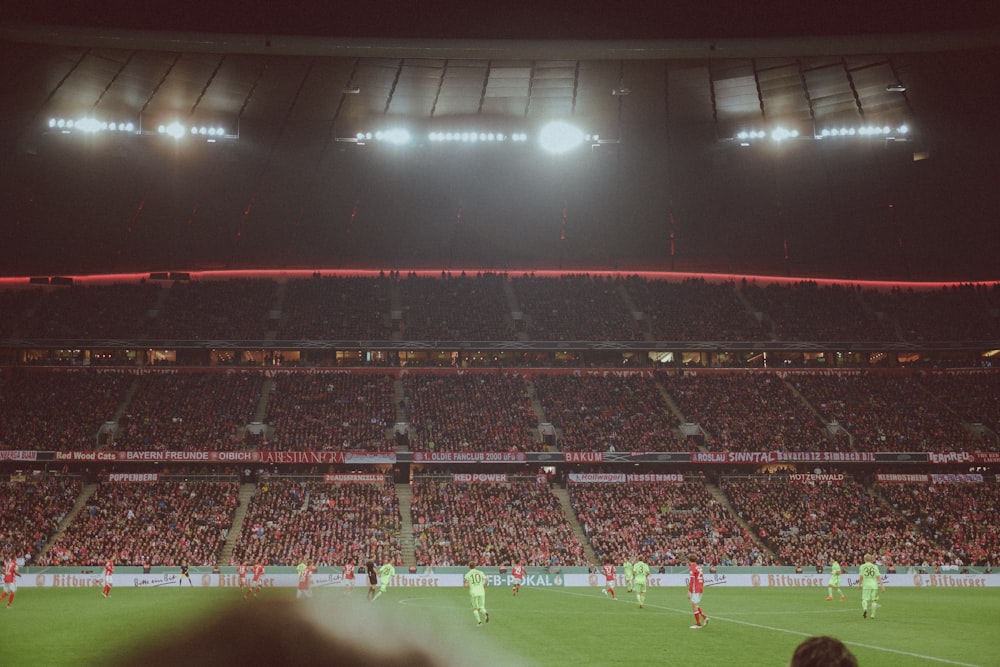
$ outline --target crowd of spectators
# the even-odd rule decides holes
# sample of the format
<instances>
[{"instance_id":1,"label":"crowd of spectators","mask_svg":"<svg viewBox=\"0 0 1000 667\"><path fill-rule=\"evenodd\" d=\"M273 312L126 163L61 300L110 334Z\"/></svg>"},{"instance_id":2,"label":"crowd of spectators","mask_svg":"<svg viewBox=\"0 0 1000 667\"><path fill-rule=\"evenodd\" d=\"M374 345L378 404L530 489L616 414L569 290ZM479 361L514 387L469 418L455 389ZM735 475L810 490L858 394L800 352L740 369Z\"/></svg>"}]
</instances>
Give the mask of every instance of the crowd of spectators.
<instances>
[{"instance_id":1,"label":"crowd of spectators","mask_svg":"<svg viewBox=\"0 0 1000 667\"><path fill-rule=\"evenodd\" d=\"M910 564L925 566L938 566L988 565L1000 562L1000 529L996 520L1000 513L1000 485L982 483L974 484L952 483L948 484L885 484L876 486L878 491L906 520L926 534L943 549L934 560ZM900 554L892 553L893 559L904 563L908 555L905 551Z\"/></svg>"},{"instance_id":2,"label":"crowd of spectators","mask_svg":"<svg viewBox=\"0 0 1000 667\"><path fill-rule=\"evenodd\" d=\"M36 307L32 316L23 322L19 329L20 335L25 338L46 339L134 339L142 336L149 323L149 313L155 306L160 295L160 286L153 283L144 282L94 286L73 285L47 291Z\"/></svg>"},{"instance_id":3,"label":"crowd of spectators","mask_svg":"<svg viewBox=\"0 0 1000 667\"><path fill-rule=\"evenodd\" d=\"M600 563L608 559L617 564L642 556L650 566L679 566L687 563L687 554L697 554L700 562L710 565L742 566L771 564L769 556L752 535L739 525L727 508L712 496L702 480L688 480L676 483L638 483L634 484L570 483L569 492L572 505Z\"/></svg>"},{"instance_id":4,"label":"crowd of spectators","mask_svg":"<svg viewBox=\"0 0 1000 667\"><path fill-rule=\"evenodd\" d=\"M546 419L562 432L558 446L564 451L611 451L634 452L657 451L683 451L686 446L675 430L680 421L670 412L658 383L649 375L635 373L622 376L610 374L560 375L535 374L532 380Z\"/></svg>"},{"instance_id":5,"label":"crowd of spectators","mask_svg":"<svg viewBox=\"0 0 1000 667\"><path fill-rule=\"evenodd\" d=\"M83 481L76 477L57 477L38 474L14 476L0 484L0 552L13 553L20 557L26 557L27 564L32 564L36 556L51 536L55 534L60 522L72 508L83 488Z\"/></svg>"},{"instance_id":6,"label":"crowd of spectators","mask_svg":"<svg viewBox=\"0 0 1000 667\"><path fill-rule=\"evenodd\" d=\"M469 483L437 478L415 478L412 484L412 513L417 566L460 565L474 559L480 566L493 566L517 562L529 566L587 566L583 548L558 500L545 480Z\"/></svg>"},{"instance_id":7,"label":"crowd of spectators","mask_svg":"<svg viewBox=\"0 0 1000 667\"><path fill-rule=\"evenodd\" d=\"M794 394L777 373L687 373L683 375L660 373L659 377L688 422L696 424L708 435L704 443L710 451L800 451L811 452L841 450L847 442L830 435L818 418L800 398Z\"/></svg>"},{"instance_id":8,"label":"crowd of spectators","mask_svg":"<svg viewBox=\"0 0 1000 667\"><path fill-rule=\"evenodd\" d=\"M409 446L416 452L463 452L532 451L538 449L537 436L538 417L533 411L527 383L522 375L511 373L465 373L452 375L405 374L403 378L406 411L409 423Z\"/></svg>"},{"instance_id":9,"label":"crowd of spectators","mask_svg":"<svg viewBox=\"0 0 1000 667\"><path fill-rule=\"evenodd\" d=\"M732 282L711 283L701 279L688 279L681 282L654 280L633 276L626 280L627 291L638 310L643 313L649 324L652 339L659 341L740 341L768 340L770 335L740 299Z\"/></svg>"},{"instance_id":10,"label":"crowd of spectators","mask_svg":"<svg viewBox=\"0 0 1000 667\"><path fill-rule=\"evenodd\" d=\"M440 278L408 276L316 276L310 279L245 278L221 280L142 281L100 285L70 285L51 288L0 290L0 312L11 315L0 322L0 337L97 339L262 340L273 331L279 340L389 340L397 327L406 340L514 340L522 333L532 340L660 341L767 341L773 332L779 340L842 341L986 341L1000 336L1000 285L969 284L933 290L905 289L880 290L805 281L794 284L711 282L702 279L662 280L623 274L613 277L583 273L558 276L514 275L488 272L456 275L444 271ZM396 307L401 310L402 320L392 320ZM523 319L514 320L515 310L523 312ZM393 294L398 289L399 303L394 305Z\"/></svg>"},{"instance_id":11,"label":"crowd of spectators","mask_svg":"<svg viewBox=\"0 0 1000 667\"><path fill-rule=\"evenodd\" d=\"M138 386L119 422L119 428L109 447L120 451L225 451L242 449L245 426L253 420L259 406L264 376L259 372L231 370L224 372L190 373L159 372L137 375Z\"/></svg>"},{"instance_id":12,"label":"crowd of spectators","mask_svg":"<svg viewBox=\"0 0 1000 667\"><path fill-rule=\"evenodd\" d=\"M722 477L722 489L738 514L775 555L777 564L802 566L827 565L832 558L846 565L857 565L863 562L864 554L893 554L896 567L932 561L939 557L940 549L923 531L869 493L862 484L847 477L842 482L820 481L790 481L784 476L767 477Z\"/></svg>"},{"instance_id":13,"label":"crowd of spectators","mask_svg":"<svg viewBox=\"0 0 1000 667\"><path fill-rule=\"evenodd\" d=\"M863 297L875 312L882 313L897 325L904 340L916 342L977 341L996 339L1000 334L1000 318L991 313L986 297L988 290L985 286L969 284L942 288L938 290L905 290L897 288L890 291L864 290Z\"/></svg>"},{"instance_id":14,"label":"crowd of spectators","mask_svg":"<svg viewBox=\"0 0 1000 667\"><path fill-rule=\"evenodd\" d=\"M385 436L395 421L395 394L394 377L390 374L353 374L342 372L318 371L314 373L277 372L272 375L272 385L267 398L267 421L272 434L258 447L266 449L305 451L387 451L395 449L395 444Z\"/></svg>"},{"instance_id":15,"label":"crowd of spectators","mask_svg":"<svg viewBox=\"0 0 1000 667\"><path fill-rule=\"evenodd\" d=\"M505 289L506 275L485 272L474 276L448 274L439 278L421 277L411 275L398 282L403 313L403 339L408 340L435 341L462 340L487 341L515 339L512 317Z\"/></svg>"},{"instance_id":16,"label":"crowd of spectators","mask_svg":"<svg viewBox=\"0 0 1000 667\"><path fill-rule=\"evenodd\" d=\"M331 276L318 276L311 279L291 279L286 283L281 300L277 339L282 340L387 340L391 338L390 324L392 297L392 283L387 277Z\"/></svg>"},{"instance_id":17,"label":"crowd of spectators","mask_svg":"<svg viewBox=\"0 0 1000 667\"><path fill-rule=\"evenodd\" d=\"M0 450L91 450L97 446L100 428L104 422L113 419L135 377L118 373L78 368L36 370L15 367L6 369L2 374L3 381L0 385Z\"/></svg>"},{"instance_id":18,"label":"crowd of spectators","mask_svg":"<svg viewBox=\"0 0 1000 667\"><path fill-rule=\"evenodd\" d=\"M529 275L513 277L511 281L519 306L525 317L525 330L529 339L547 341L591 340L600 341L636 341L644 339L642 327L629 309L624 296L624 279L576 274L550 278Z\"/></svg>"},{"instance_id":19,"label":"crowd of spectators","mask_svg":"<svg viewBox=\"0 0 1000 667\"><path fill-rule=\"evenodd\" d=\"M812 281L803 281L792 285L771 283L764 287L751 283L743 286L742 292L753 308L773 324L776 337L780 340L811 341L894 341L897 337L891 321L879 318L862 300L857 288L837 284L821 286Z\"/></svg>"},{"instance_id":20,"label":"crowd of spectators","mask_svg":"<svg viewBox=\"0 0 1000 667\"><path fill-rule=\"evenodd\" d=\"M139 565L170 566L184 563L201 566L215 565L239 504L239 486L237 482L195 481L158 481L154 482L102 482L47 552L41 564L56 566L100 566L109 558L122 565Z\"/></svg>"},{"instance_id":21,"label":"crowd of spectators","mask_svg":"<svg viewBox=\"0 0 1000 667\"><path fill-rule=\"evenodd\" d=\"M850 435L850 447L855 450L881 452L974 451L982 448L988 441L974 435L964 428L959 417L922 385L919 376L912 374L861 373L853 374L796 375L791 381L812 405L829 421L837 421Z\"/></svg>"},{"instance_id":22,"label":"crowd of spectators","mask_svg":"<svg viewBox=\"0 0 1000 667\"><path fill-rule=\"evenodd\" d=\"M260 480L251 500L233 551L233 562L293 565L307 559L324 566L333 566L351 562L359 564L371 559L380 565L388 559L396 565L403 565L400 538L401 525L399 503L395 488L390 479L380 483L329 483L316 480L267 477Z\"/></svg>"},{"instance_id":23,"label":"crowd of spectators","mask_svg":"<svg viewBox=\"0 0 1000 667\"><path fill-rule=\"evenodd\" d=\"M44 294L41 288L34 287L29 289L5 290L0 288L0 311L3 315L0 319L0 339L6 339L14 337L21 327L21 322L31 315Z\"/></svg>"},{"instance_id":24,"label":"crowd of spectators","mask_svg":"<svg viewBox=\"0 0 1000 667\"><path fill-rule=\"evenodd\" d=\"M967 373L926 372L919 374L919 383L947 405L961 421L971 425L982 424L989 428L992 433L980 432L981 450L1000 450L996 438L1000 430L1000 373L978 371Z\"/></svg>"},{"instance_id":25,"label":"crowd of spectators","mask_svg":"<svg viewBox=\"0 0 1000 667\"><path fill-rule=\"evenodd\" d=\"M274 302L277 282L267 279L229 279L231 280L179 281L173 283L157 315L151 322L148 338L174 340L263 340L269 327L268 316Z\"/></svg>"},{"instance_id":26,"label":"crowd of spectators","mask_svg":"<svg viewBox=\"0 0 1000 667\"><path fill-rule=\"evenodd\" d=\"M799 372L696 370L680 374L664 371L583 371L573 374L533 372L530 379L518 372L468 371L444 374L409 370L401 375L402 394L397 394L397 372L220 370L186 371L152 369L146 372L89 368L48 368L8 367L0 371L0 450L88 450L105 448L126 451L276 449L322 451L386 451L395 449L393 423L409 420L409 449L422 452L497 451L534 451L542 449L539 422L551 422L558 430L560 448L565 451L684 451L703 446L712 451L829 451L884 452L999 451L1000 375L990 370L815 373ZM678 428L682 421L697 425L706 437L697 443L685 441ZM245 426L255 421L267 421L267 434L249 434ZM103 428L117 419L117 428Z\"/></svg>"}]
</instances>

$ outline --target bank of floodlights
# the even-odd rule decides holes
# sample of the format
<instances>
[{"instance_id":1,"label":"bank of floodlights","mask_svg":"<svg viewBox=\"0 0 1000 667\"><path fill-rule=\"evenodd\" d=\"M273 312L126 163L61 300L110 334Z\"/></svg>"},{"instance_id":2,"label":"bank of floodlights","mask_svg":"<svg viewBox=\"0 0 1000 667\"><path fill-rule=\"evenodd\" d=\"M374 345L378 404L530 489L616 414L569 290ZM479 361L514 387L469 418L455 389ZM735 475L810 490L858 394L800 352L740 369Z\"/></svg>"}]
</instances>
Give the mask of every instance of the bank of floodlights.
<instances>
[{"instance_id":1,"label":"bank of floodlights","mask_svg":"<svg viewBox=\"0 0 1000 667\"><path fill-rule=\"evenodd\" d=\"M205 125L188 125L175 121L158 125L155 131L145 130L141 123L129 120L106 120L90 116L76 118L52 117L47 122L47 132L66 134L89 134L159 135L177 140L192 137L212 142L222 139L234 139L238 136L228 132L224 127Z\"/></svg>"},{"instance_id":2,"label":"bank of floodlights","mask_svg":"<svg viewBox=\"0 0 1000 667\"><path fill-rule=\"evenodd\" d=\"M790 129L778 126L769 132L764 130L759 129L739 132L735 135L735 139L743 146L747 146L751 143L770 139L769 140L776 143L800 137L797 129Z\"/></svg>"},{"instance_id":3,"label":"bank of floodlights","mask_svg":"<svg viewBox=\"0 0 1000 667\"><path fill-rule=\"evenodd\" d=\"M94 134L106 132L136 134L138 125L131 121L108 121L90 117L74 118L66 118L54 117L49 119L47 125L50 130L66 134L76 133L89 134Z\"/></svg>"},{"instance_id":4,"label":"bank of floodlights","mask_svg":"<svg viewBox=\"0 0 1000 667\"><path fill-rule=\"evenodd\" d=\"M397 128L357 132L353 137L338 138L337 141L352 143L362 146L372 144L399 146L410 144L457 145L526 145L534 141L545 150L554 153L567 153L582 145L590 144L593 148L605 143L618 143L614 141L602 140L599 135L584 132L577 127L563 121L556 121L542 127L535 138L526 131L510 131L491 128L437 128L424 134L413 134L409 129Z\"/></svg>"},{"instance_id":5,"label":"bank of floodlights","mask_svg":"<svg viewBox=\"0 0 1000 667\"><path fill-rule=\"evenodd\" d=\"M894 128L887 125L883 126L864 126L857 128L852 127L826 128L817 133L815 139L821 139L843 137L881 137L893 139L898 138L904 138L908 136L910 131L908 126L904 124Z\"/></svg>"},{"instance_id":6,"label":"bank of floodlights","mask_svg":"<svg viewBox=\"0 0 1000 667\"><path fill-rule=\"evenodd\" d=\"M195 125L188 126L176 121L169 123L157 125L157 134L171 137L176 140L180 140L189 137L200 139L204 139L211 143L224 138L236 138L232 135L228 134L224 128L217 126Z\"/></svg>"},{"instance_id":7,"label":"bank of floodlights","mask_svg":"<svg viewBox=\"0 0 1000 667\"><path fill-rule=\"evenodd\" d=\"M826 140L826 139L864 137L871 138L881 138L887 140L907 140L910 130L906 124L893 127L887 125L879 126L871 125L859 127L852 127L844 126L819 130L812 134L801 135L798 130L779 127L775 127L769 131L760 129L741 131L735 134L732 139L745 147L755 143L766 141L778 143L795 139Z\"/></svg>"}]
</instances>

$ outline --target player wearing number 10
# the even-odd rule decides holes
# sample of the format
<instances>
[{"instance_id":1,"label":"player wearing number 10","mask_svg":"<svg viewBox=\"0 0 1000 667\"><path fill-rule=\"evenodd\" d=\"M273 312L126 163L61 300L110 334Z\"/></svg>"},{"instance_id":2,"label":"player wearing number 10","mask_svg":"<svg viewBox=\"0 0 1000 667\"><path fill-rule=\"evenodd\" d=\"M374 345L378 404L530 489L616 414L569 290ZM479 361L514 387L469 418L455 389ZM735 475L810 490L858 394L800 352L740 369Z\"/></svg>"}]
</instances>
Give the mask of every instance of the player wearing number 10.
<instances>
[{"instance_id":1,"label":"player wearing number 10","mask_svg":"<svg viewBox=\"0 0 1000 667\"><path fill-rule=\"evenodd\" d=\"M489 623L489 614L485 607L485 588L487 584L487 579L484 573L476 568L476 561L469 561L469 570L464 576L464 586L470 589L470 599L474 616L479 626L483 625L483 621Z\"/></svg>"}]
</instances>

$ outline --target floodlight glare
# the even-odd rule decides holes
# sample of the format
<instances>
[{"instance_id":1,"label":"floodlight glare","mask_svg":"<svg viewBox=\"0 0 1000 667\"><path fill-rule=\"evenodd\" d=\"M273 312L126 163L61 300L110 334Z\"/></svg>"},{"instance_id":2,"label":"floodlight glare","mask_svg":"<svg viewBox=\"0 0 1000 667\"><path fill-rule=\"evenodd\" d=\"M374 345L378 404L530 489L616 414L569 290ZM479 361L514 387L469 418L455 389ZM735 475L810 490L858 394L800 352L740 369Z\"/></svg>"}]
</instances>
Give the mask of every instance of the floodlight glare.
<instances>
[{"instance_id":1,"label":"floodlight glare","mask_svg":"<svg viewBox=\"0 0 1000 667\"><path fill-rule=\"evenodd\" d=\"M185 129L183 125L176 121L166 125L160 125L157 131L161 134L165 134L174 138L175 139L179 139L185 136Z\"/></svg>"},{"instance_id":2,"label":"floodlight glare","mask_svg":"<svg viewBox=\"0 0 1000 667\"><path fill-rule=\"evenodd\" d=\"M383 132L382 133L381 141L396 145L401 145L409 143L411 138L409 131L403 128L394 128Z\"/></svg>"},{"instance_id":3,"label":"floodlight glare","mask_svg":"<svg viewBox=\"0 0 1000 667\"><path fill-rule=\"evenodd\" d=\"M542 127L539 137L539 141L542 148L547 151L556 154L566 153L582 144L584 135L580 129L563 121L554 121Z\"/></svg>"}]
</instances>

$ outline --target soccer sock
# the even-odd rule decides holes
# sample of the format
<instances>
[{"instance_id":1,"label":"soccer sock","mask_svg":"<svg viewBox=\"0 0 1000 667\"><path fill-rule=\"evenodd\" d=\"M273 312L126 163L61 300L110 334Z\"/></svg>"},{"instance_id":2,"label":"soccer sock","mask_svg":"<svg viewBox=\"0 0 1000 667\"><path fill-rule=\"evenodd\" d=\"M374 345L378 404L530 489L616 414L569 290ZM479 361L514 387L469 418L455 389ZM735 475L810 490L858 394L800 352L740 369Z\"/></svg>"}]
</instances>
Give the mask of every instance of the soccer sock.
<instances>
[{"instance_id":1,"label":"soccer sock","mask_svg":"<svg viewBox=\"0 0 1000 667\"><path fill-rule=\"evenodd\" d=\"M383 591L378 591L374 596L372 599L373 601L378 599L381 596L382 592Z\"/></svg>"},{"instance_id":2,"label":"soccer sock","mask_svg":"<svg viewBox=\"0 0 1000 667\"><path fill-rule=\"evenodd\" d=\"M833 595L833 591L832 587L828 587L828 597L832 597Z\"/></svg>"},{"instance_id":3,"label":"soccer sock","mask_svg":"<svg viewBox=\"0 0 1000 667\"><path fill-rule=\"evenodd\" d=\"M706 618L706 616L702 610L699 605L696 610L696 616L699 616L703 618Z\"/></svg>"},{"instance_id":4,"label":"soccer sock","mask_svg":"<svg viewBox=\"0 0 1000 667\"><path fill-rule=\"evenodd\" d=\"M694 612L694 617L696 625L700 626L701 624L701 619L698 612Z\"/></svg>"},{"instance_id":5,"label":"soccer sock","mask_svg":"<svg viewBox=\"0 0 1000 667\"><path fill-rule=\"evenodd\" d=\"M481 620L481 616L479 610L473 610L473 613L477 623L482 622Z\"/></svg>"},{"instance_id":6,"label":"soccer sock","mask_svg":"<svg viewBox=\"0 0 1000 667\"><path fill-rule=\"evenodd\" d=\"M610 588L608 590L611 598L614 599L615 597L615 593L614 589Z\"/></svg>"},{"instance_id":7,"label":"soccer sock","mask_svg":"<svg viewBox=\"0 0 1000 667\"><path fill-rule=\"evenodd\" d=\"M8 593L6 592L2 592L4 593L0 594L0 601L4 600L7 596L8 598Z\"/></svg>"},{"instance_id":8,"label":"soccer sock","mask_svg":"<svg viewBox=\"0 0 1000 667\"><path fill-rule=\"evenodd\" d=\"M9 599L6 606L10 607L15 597L15 593L11 592L9 596Z\"/></svg>"}]
</instances>

